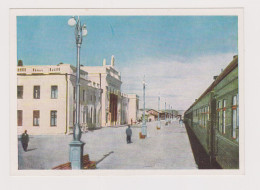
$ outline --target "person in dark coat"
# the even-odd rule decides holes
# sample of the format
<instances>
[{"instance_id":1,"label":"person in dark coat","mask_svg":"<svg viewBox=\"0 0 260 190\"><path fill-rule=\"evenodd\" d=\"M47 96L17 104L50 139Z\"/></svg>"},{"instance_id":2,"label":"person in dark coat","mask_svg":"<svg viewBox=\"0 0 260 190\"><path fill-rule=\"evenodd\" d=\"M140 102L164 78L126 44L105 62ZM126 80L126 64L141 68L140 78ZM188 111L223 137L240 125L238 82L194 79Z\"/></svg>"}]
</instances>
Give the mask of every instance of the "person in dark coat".
<instances>
[{"instance_id":1,"label":"person in dark coat","mask_svg":"<svg viewBox=\"0 0 260 190\"><path fill-rule=\"evenodd\" d=\"M130 127L130 125L128 125L128 128L126 130L127 140L127 144L132 143L131 140L132 131Z\"/></svg>"},{"instance_id":2,"label":"person in dark coat","mask_svg":"<svg viewBox=\"0 0 260 190\"><path fill-rule=\"evenodd\" d=\"M25 152L27 151L28 144L29 140L29 135L27 134L27 130L25 130L21 137L21 140L22 146Z\"/></svg>"}]
</instances>

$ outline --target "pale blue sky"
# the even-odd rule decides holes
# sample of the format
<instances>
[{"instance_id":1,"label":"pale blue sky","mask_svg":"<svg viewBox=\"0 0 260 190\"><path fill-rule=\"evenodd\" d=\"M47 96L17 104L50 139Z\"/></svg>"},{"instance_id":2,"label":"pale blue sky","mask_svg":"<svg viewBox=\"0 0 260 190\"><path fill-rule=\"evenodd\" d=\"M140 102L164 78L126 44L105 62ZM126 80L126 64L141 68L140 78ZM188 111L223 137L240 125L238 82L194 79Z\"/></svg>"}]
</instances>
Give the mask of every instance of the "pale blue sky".
<instances>
[{"instance_id":1,"label":"pale blue sky","mask_svg":"<svg viewBox=\"0 0 260 190\"><path fill-rule=\"evenodd\" d=\"M150 16L145 17L137 16L113 16L81 16L82 23L87 23L88 35L83 41L81 59L82 64L95 65L102 63L103 58L110 59L111 55L115 55L118 65L122 65L127 61L144 57L162 57L175 55L191 58L195 56L231 52L237 52L237 17L233 16ZM60 62L65 62L75 64L75 49L74 30L66 24L70 16L24 16L17 19L18 59L22 59L25 65L46 64L56 64Z\"/></svg>"},{"instance_id":2,"label":"pale blue sky","mask_svg":"<svg viewBox=\"0 0 260 190\"><path fill-rule=\"evenodd\" d=\"M228 55L226 59L222 60L220 66L213 69L219 69L230 62L233 54L237 54L238 50L238 33L237 16L80 16L82 23L86 23L88 31L88 35L83 40L81 52L81 64L90 66L101 65L104 58L106 58L109 64L111 55L115 56L115 64L119 71L122 71L123 84L123 90L141 95L141 87L127 80L133 80L132 74L127 70L129 67L146 69L145 65L149 67L159 62L163 67L163 64L171 66L171 62L180 62L183 64L190 64L192 69L195 60L202 58L211 58L218 59L215 56L223 57L223 55ZM76 61L76 51L74 33L74 28L68 27L67 22L70 16L19 16L17 19L17 59L22 59L25 65L55 65L61 62L68 63L75 65ZM164 70L165 74L160 75L163 81L173 82L171 74ZM136 79L141 80L143 74L147 74L147 80L154 77L158 69L155 73L151 73L140 72ZM181 96L172 92L172 106L176 101L176 97ZM192 94L200 94L208 84L206 84ZM190 97L183 109L187 108L188 104L192 103L194 97ZM158 83L157 77L157 84L152 88L162 87L165 85ZM150 95L151 100L158 94L154 93ZM184 76L175 76L175 79L179 79ZM148 101L149 101L149 88L148 91ZM213 77L209 75L209 80ZM165 94L165 98L170 95ZM154 107L151 102L151 107Z\"/></svg>"}]
</instances>

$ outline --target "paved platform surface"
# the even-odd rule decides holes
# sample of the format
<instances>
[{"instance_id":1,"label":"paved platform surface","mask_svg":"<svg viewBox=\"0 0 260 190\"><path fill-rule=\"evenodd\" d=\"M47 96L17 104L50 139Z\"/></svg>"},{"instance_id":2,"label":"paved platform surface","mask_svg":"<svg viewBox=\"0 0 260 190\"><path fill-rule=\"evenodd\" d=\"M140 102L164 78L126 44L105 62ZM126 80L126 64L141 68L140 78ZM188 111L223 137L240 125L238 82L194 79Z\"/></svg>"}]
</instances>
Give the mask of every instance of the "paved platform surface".
<instances>
[{"instance_id":1,"label":"paved platform surface","mask_svg":"<svg viewBox=\"0 0 260 190\"><path fill-rule=\"evenodd\" d=\"M125 133L126 127L110 128L104 128L87 133L82 135L82 141L86 143L84 147L84 154L89 154L91 161L97 161L97 169L197 169L185 127L180 126L177 121L174 122L168 126L164 126L164 122L162 120L161 130L156 130L156 122L147 122L147 131L148 135L146 139L139 139L139 133L142 129L138 126L133 126L132 129L133 133L132 138L133 143L129 144L126 143L126 137ZM31 136L28 148L28 152L23 152L20 141L18 147L18 153L19 169L50 169L58 165L65 163L69 161L69 143L72 139L72 136L60 135L56 135L54 136Z\"/></svg>"}]
</instances>

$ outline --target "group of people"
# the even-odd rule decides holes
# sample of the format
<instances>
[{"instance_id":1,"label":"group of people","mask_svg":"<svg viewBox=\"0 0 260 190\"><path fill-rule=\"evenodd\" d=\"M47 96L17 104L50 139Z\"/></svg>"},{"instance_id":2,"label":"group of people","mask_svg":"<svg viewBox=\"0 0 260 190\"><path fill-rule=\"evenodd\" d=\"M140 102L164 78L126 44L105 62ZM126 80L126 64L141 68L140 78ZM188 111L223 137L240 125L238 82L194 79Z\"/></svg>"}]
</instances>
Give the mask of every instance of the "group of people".
<instances>
[{"instance_id":1,"label":"group of people","mask_svg":"<svg viewBox=\"0 0 260 190\"><path fill-rule=\"evenodd\" d=\"M22 146L25 152L27 151L29 140L29 135L27 134L27 130L25 130L21 137L21 140ZM126 138L127 144L132 143L131 139L132 133L132 128L131 130L130 125L128 125L128 128L126 130ZM183 120L181 119L180 118L179 123L182 127L183 123Z\"/></svg>"},{"instance_id":2,"label":"group of people","mask_svg":"<svg viewBox=\"0 0 260 190\"><path fill-rule=\"evenodd\" d=\"M24 151L27 152L28 145L29 141L29 135L27 134L27 130L25 130L23 134L21 136L21 143ZM126 141L127 139L127 144L132 143L131 139L132 133L132 128L131 130L130 125L128 125L128 128L126 130L126 137L127 135Z\"/></svg>"}]
</instances>

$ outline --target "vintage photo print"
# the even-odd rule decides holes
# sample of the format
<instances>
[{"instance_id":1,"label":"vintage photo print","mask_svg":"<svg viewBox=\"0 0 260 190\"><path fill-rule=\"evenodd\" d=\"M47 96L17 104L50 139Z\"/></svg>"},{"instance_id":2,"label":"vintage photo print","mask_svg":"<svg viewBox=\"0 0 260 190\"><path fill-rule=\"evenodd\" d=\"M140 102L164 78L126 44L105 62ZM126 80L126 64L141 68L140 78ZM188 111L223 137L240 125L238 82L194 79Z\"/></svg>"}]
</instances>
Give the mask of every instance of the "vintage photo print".
<instances>
[{"instance_id":1,"label":"vintage photo print","mask_svg":"<svg viewBox=\"0 0 260 190\"><path fill-rule=\"evenodd\" d=\"M10 14L10 42L11 110L10 129L11 175L128 175L143 174L147 175L160 174L244 174L244 132L243 23L243 9L11 9Z\"/></svg>"}]
</instances>

